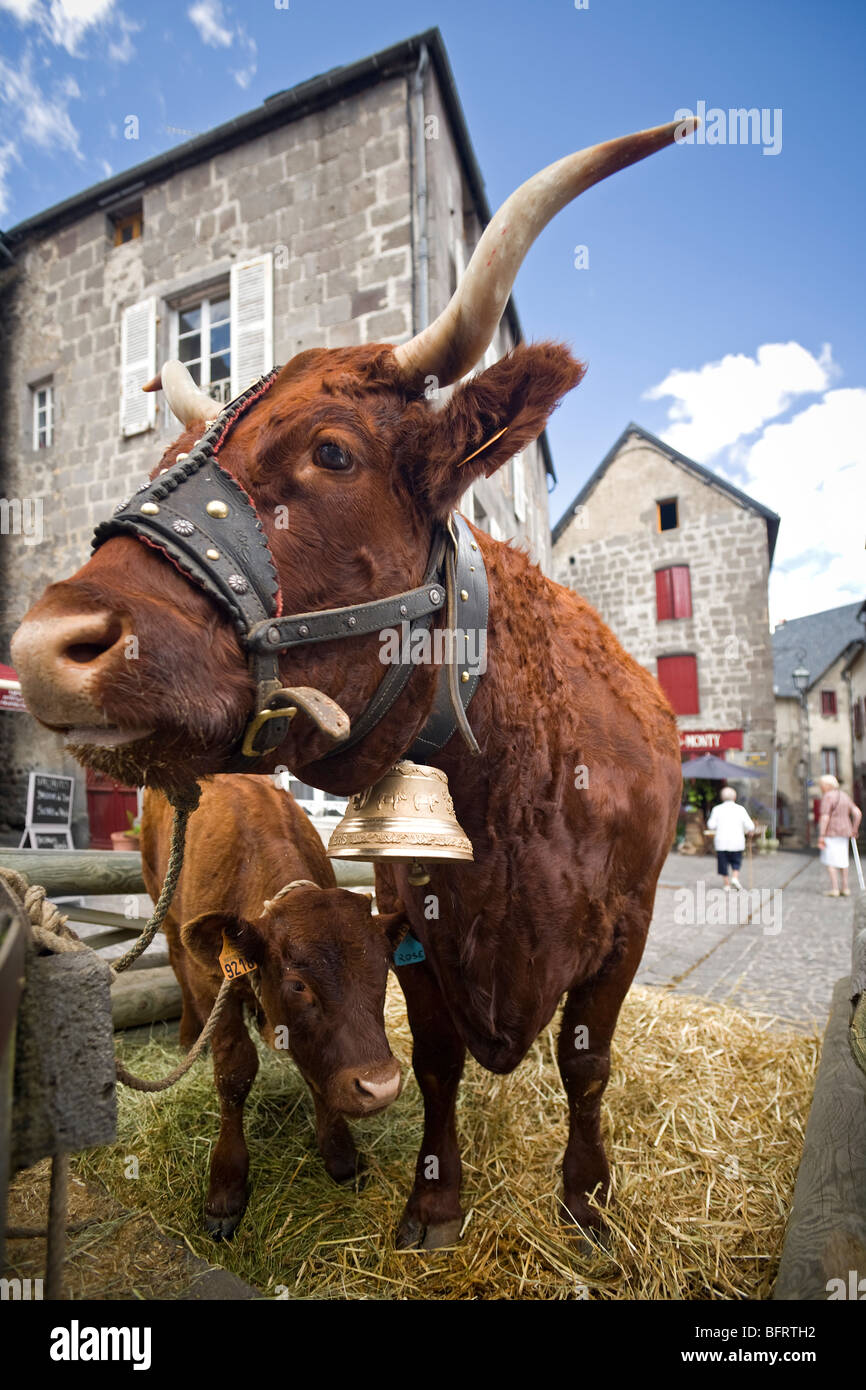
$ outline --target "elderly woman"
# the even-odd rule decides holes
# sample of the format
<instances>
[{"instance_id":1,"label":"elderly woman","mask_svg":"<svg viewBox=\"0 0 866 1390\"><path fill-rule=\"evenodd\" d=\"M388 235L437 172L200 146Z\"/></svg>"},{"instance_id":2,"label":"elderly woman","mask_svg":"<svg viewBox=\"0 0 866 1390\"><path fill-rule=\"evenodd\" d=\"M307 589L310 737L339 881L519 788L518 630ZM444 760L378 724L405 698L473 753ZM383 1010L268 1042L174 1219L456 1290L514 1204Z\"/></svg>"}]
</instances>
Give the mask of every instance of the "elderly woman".
<instances>
[{"instance_id":1,"label":"elderly woman","mask_svg":"<svg viewBox=\"0 0 866 1390\"><path fill-rule=\"evenodd\" d=\"M841 896L849 896L848 877L849 839L857 834L862 817L861 811L840 787L836 777L828 774L818 778L822 794L819 817L819 831L818 846L821 852L820 858L828 870L831 888L824 895L836 897L840 896L837 878L837 871L841 872Z\"/></svg>"},{"instance_id":2,"label":"elderly woman","mask_svg":"<svg viewBox=\"0 0 866 1390\"><path fill-rule=\"evenodd\" d=\"M726 786L721 789L721 804L714 806L707 823L707 832L714 832L714 845L717 856L717 869L723 880L725 889L742 888L739 876L746 835L754 832L755 826L745 809L736 803L737 793L733 787Z\"/></svg>"}]
</instances>

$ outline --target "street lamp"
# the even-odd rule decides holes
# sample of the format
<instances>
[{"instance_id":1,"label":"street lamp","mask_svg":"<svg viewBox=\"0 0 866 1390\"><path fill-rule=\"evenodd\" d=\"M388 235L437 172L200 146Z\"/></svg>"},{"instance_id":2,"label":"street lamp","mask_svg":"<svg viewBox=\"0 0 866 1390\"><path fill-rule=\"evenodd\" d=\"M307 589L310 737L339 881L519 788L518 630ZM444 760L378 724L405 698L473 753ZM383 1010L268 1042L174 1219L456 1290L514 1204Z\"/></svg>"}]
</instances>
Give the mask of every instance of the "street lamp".
<instances>
[{"instance_id":1,"label":"street lamp","mask_svg":"<svg viewBox=\"0 0 866 1390\"><path fill-rule=\"evenodd\" d=\"M804 732L803 747L804 757L801 761L804 767L803 784L804 816L806 847L810 847L809 796L808 789L811 778L810 735L807 696L811 672L801 663L792 673L791 679L799 695L801 708Z\"/></svg>"}]
</instances>

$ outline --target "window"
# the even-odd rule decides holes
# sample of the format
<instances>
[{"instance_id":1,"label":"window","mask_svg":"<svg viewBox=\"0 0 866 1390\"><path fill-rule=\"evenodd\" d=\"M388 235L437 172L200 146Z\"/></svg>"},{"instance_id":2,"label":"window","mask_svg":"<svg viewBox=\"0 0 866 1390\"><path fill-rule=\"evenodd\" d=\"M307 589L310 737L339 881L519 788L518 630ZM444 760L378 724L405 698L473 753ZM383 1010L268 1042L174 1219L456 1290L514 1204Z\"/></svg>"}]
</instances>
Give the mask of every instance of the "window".
<instances>
[{"instance_id":1,"label":"window","mask_svg":"<svg viewBox=\"0 0 866 1390\"><path fill-rule=\"evenodd\" d=\"M53 385L50 381L31 388L32 404L32 441L34 450L49 448L53 443L54 412Z\"/></svg>"},{"instance_id":2,"label":"window","mask_svg":"<svg viewBox=\"0 0 866 1390\"><path fill-rule=\"evenodd\" d=\"M853 712L854 737L858 739L862 738L864 725L864 701L859 698L854 703Z\"/></svg>"},{"instance_id":3,"label":"window","mask_svg":"<svg viewBox=\"0 0 866 1390\"><path fill-rule=\"evenodd\" d=\"M837 716L837 702L835 690L821 690L821 712L823 716Z\"/></svg>"},{"instance_id":4,"label":"window","mask_svg":"<svg viewBox=\"0 0 866 1390\"><path fill-rule=\"evenodd\" d=\"M657 501L657 508L658 530L662 532L678 528L678 503L676 497Z\"/></svg>"},{"instance_id":5,"label":"window","mask_svg":"<svg viewBox=\"0 0 866 1390\"><path fill-rule=\"evenodd\" d=\"M231 397L230 295L224 290L177 309L174 327L176 335L176 357L185 364L197 385L217 400L225 404Z\"/></svg>"},{"instance_id":6,"label":"window","mask_svg":"<svg viewBox=\"0 0 866 1390\"><path fill-rule=\"evenodd\" d=\"M114 247L125 244L142 236L143 228L143 213L140 206L136 209L130 210L123 214L114 215L111 219L111 233Z\"/></svg>"},{"instance_id":7,"label":"window","mask_svg":"<svg viewBox=\"0 0 866 1390\"><path fill-rule=\"evenodd\" d=\"M671 619L692 617L692 607L690 587L690 572L688 566L673 566L656 572L657 619L661 621Z\"/></svg>"},{"instance_id":8,"label":"window","mask_svg":"<svg viewBox=\"0 0 866 1390\"><path fill-rule=\"evenodd\" d=\"M458 510L471 522L475 522L475 512L474 495L470 486L463 495L458 504Z\"/></svg>"},{"instance_id":9,"label":"window","mask_svg":"<svg viewBox=\"0 0 866 1390\"><path fill-rule=\"evenodd\" d=\"M838 776L838 752L836 748L821 748L821 769L822 775L827 775Z\"/></svg>"},{"instance_id":10,"label":"window","mask_svg":"<svg viewBox=\"0 0 866 1390\"><path fill-rule=\"evenodd\" d=\"M280 773L279 784L282 789L290 791L301 808L313 819L326 819L333 824L344 815L348 802L346 797L339 797L304 783L292 775L285 772Z\"/></svg>"},{"instance_id":11,"label":"window","mask_svg":"<svg viewBox=\"0 0 866 1390\"><path fill-rule=\"evenodd\" d=\"M526 495L524 454L522 452L514 456L512 463L513 503L515 517L520 522L526 521Z\"/></svg>"},{"instance_id":12,"label":"window","mask_svg":"<svg viewBox=\"0 0 866 1390\"><path fill-rule=\"evenodd\" d=\"M657 660L658 681L668 698L675 713L679 715L699 714L699 707L696 657L692 655L661 656Z\"/></svg>"}]
</instances>

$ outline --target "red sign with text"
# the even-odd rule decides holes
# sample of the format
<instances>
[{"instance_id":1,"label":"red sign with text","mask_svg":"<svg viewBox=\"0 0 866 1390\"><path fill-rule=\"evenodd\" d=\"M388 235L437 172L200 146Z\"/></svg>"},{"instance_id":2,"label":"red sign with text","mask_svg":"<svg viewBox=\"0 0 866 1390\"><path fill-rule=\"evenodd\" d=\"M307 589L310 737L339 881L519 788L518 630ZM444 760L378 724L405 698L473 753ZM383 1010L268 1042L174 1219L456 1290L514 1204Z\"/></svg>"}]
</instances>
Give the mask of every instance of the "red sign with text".
<instances>
[{"instance_id":1,"label":"red sign with text","mask_svg":"<svg viewBox=\"0 0 866 1390\"><path fill-rule=\"evenodd\" d=\"M733 730L701 731L679 730L679 744L682 752L697 753L714 753L728 749L743 749L743 730Z\"/></svg>"}]
</instances>

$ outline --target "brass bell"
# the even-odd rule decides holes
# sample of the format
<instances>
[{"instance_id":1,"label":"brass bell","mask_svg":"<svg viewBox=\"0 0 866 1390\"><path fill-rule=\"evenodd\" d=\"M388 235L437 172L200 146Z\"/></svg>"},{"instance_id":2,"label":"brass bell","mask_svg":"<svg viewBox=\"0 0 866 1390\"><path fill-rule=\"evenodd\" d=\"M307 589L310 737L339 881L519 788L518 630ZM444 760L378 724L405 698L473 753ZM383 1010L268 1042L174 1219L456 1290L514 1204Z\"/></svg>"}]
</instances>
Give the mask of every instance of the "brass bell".
<instances>
[{"instance_id":1,"label":"brass bell","mask_svg":"<svg viewBox=\"0 0 866 1390\"><path fill-rule=\"evenodd\" d=\"M342 859L415 861L443 860L473 861L472 844L457 821L446 774L438 769L403 760L390 769L374 786L351 797L345 814L331 836L327 852L329 857Z\"/></svg>"}]
</instances>

